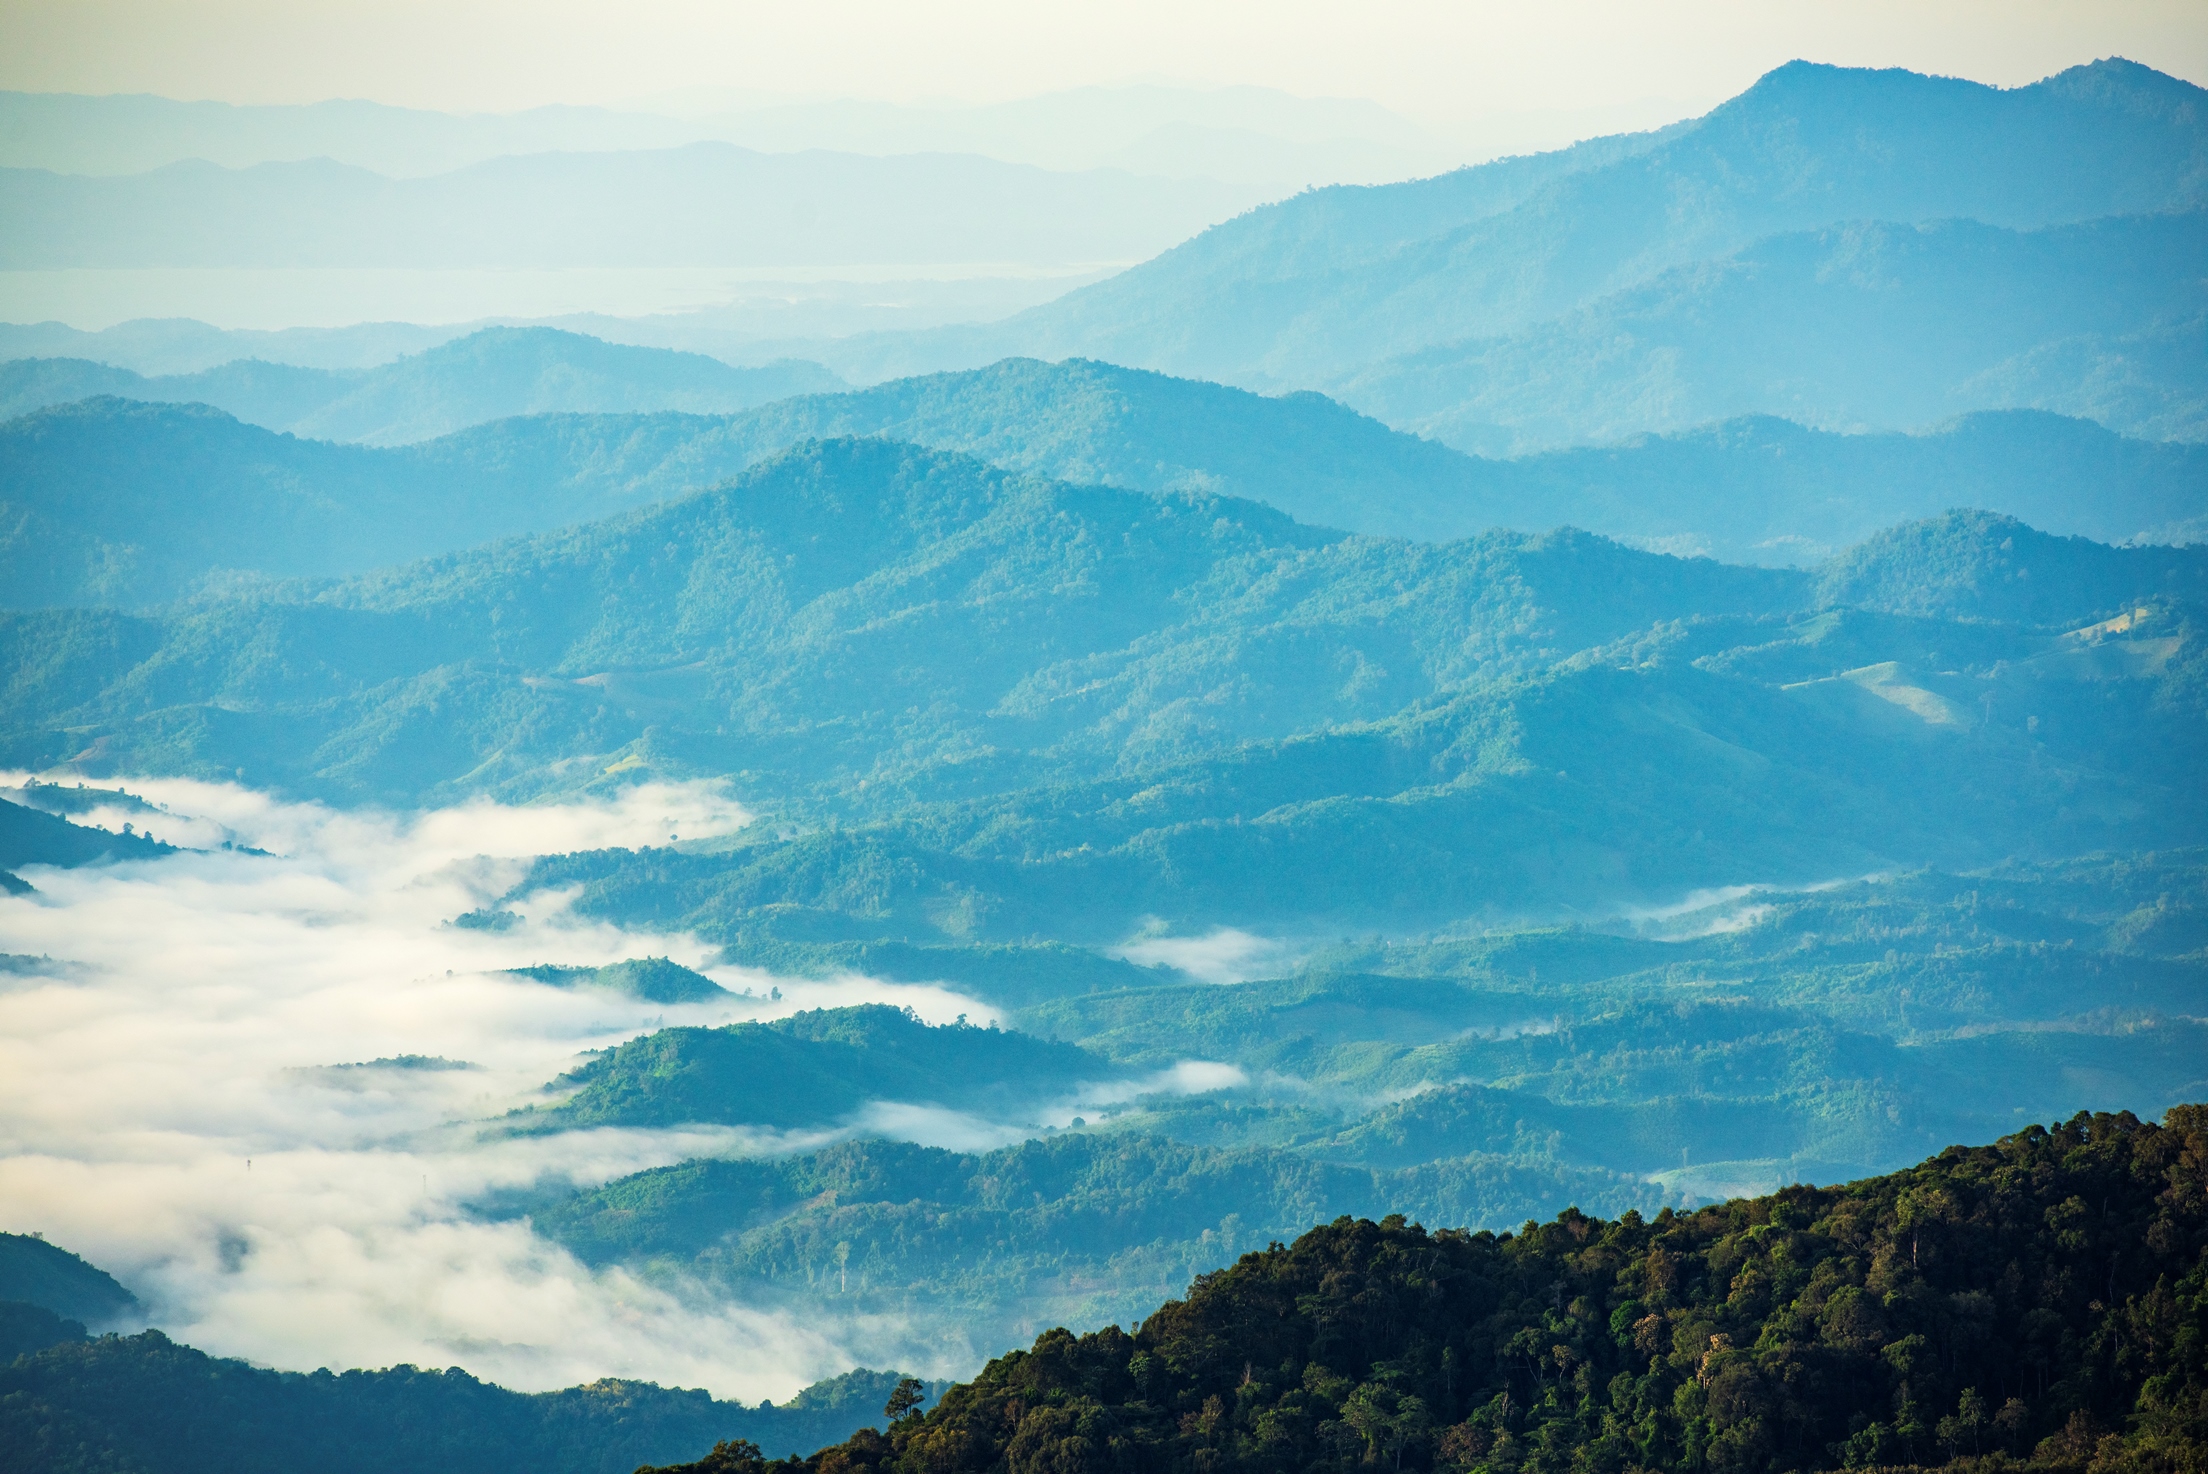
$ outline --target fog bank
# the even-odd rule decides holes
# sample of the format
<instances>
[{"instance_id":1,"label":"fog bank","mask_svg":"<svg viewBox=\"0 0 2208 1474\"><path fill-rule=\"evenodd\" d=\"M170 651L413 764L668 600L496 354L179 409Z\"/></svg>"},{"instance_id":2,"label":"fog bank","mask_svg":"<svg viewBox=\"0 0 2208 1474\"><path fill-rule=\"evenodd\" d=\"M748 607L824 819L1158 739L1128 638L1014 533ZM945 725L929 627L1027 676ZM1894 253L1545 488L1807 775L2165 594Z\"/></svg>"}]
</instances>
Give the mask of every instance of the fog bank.
<instances>
[{"instance_id":1,"label":"fog bank","mask_svg":"<svg viewBox=\"0 0 2208 1474\"><path fill-rule=\"evenodd\" d=\"M98 811L81 819L120 830L123 821L210 852L80 870L25 869L35 894L0 900L0 948L19 959L0 979L0 1229L40 1232L123 1278L168 1333L210 1351L286 1368L448 1364L526 1390L614 1375L709 1388L721 1396L778 1398L862 1361L932 1371L973 1354L916 1326L798 1317L589 1270L518 1222L481 1222L465 1206L496 1190L564 1180L585 1184L689 1157L811 1145L731 1130L599 1131L507 1140L481 1128L594 1050L662 1024L711 1023L870 1000L899 1002L936 1023L991 1010L948 991L848 978L819 983L709 965L714 950L687 936L632 932L572 917L559 893L502 903L526 919L504 933L453 928L451 918L500 900L536 853L705 838L741 827L746 813L711 785L640 785L611 802L516 808L484 803L415 815L331 811L224 785L165 780L126 785L170 813ZM598 964L664 954L752 997L673 1007L498 975L529 963ZM978 1124L884 1107L853 1124L964 1145ZM411 1056L465 1064L466 1068L368 1065Z\"/></svg>"}]
</instances>

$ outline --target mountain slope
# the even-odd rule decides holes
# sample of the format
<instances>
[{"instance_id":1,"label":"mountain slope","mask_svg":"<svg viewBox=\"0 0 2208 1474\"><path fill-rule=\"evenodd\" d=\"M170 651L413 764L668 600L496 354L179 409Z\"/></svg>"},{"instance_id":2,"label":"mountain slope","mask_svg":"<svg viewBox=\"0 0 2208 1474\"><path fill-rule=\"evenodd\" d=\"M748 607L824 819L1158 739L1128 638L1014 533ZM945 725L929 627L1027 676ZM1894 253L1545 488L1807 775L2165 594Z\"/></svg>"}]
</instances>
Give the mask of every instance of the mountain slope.
<instances>
[{"instance_id":1,"label":"mountain slope","mask_svg":"<svg viewBox=\"0 0 2208 1474\"><path fill-rule=\"evenodd\" d=\"M31 1304L62 1316L99 1326L109 1325L140 1309L136 1297L109 1275L74 1254L38 1237L0 1232L0 1301Z\"/></svg>"},{"instance_id":2,"label":"mountain slope","mask_svg":"<svg viewBox=\"0 0 2208 1474\"><path fill-rule=\"evenodd\" d=\"M2208 254L2208 213L2124 217L2021 234L1954 220L1926 226L1859 224L1764 240L1722 261L1675 268L1640 286L1513 337L1438 347L1371 365L1334 386L1345 400L1384 419L1468 449L1507 453L1763 412L1836 428L1913 427L1979 408L2039 407L2077 415L2090 409L2118 432L2156 431L2195 441L2208 436L2208 418L2196 418L2208 386L2196 363L2140 361L2125 384L2086 394L2087 374L2072 388L2021 376L2018 364L2067 343L2105 343L2199 321L2208 311L2208 291L2195 264Z\"/></svg>"},{"instance_id":3,"label":"mountain slope","mask_svg":"<svg viewBox=\"0 0 2208 1474\"><path fill-rule=\"evenodd\" d=\"M667 411L725 413L801 393L816 393L840 387L841 380L816 364L790 361L739 369L703 355L611 344L584 335L543 328L489 328L370 370L344 372L242 360L187 375L149 377L77 359L24 359L0 365L0 420L102 394L143 401L208 404L248 422L318 440L393 445L425 440L486 421L539 413Z\"/></svg>"},{"instance_id":4,"label":"mountain slope","mask_svg":"<svg viewBox=\"0 0 2208 1474\"><path fill-rule=\"evenodd\" d=\"M967 363L1015 351L1053 358L1076 354L1243 384L1318 387L1378 360L1451 342L1514 333L1692 261L1726 257L1762 238L1868 218L1904 224L1962 217L2017 230L2197 203L2208 184L2208 117L2200 89L2135 64L2111 59L2007 91L1959 80L1791 63L1691 125L1558 158L1544 170L1516 160L1412 184L1320 191L1251 212L1123 274L987 329L916 342L915 351L968 354Z\"/></svg>"}]
</instances>

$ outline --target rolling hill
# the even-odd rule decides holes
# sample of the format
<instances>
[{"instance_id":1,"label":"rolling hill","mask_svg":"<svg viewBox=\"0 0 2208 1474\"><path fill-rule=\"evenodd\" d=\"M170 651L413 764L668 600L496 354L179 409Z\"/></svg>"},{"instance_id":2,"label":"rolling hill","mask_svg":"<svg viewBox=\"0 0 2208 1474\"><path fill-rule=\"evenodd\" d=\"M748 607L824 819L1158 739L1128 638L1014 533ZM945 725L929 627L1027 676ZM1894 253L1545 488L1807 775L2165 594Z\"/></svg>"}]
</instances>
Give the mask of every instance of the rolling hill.
<instances>
[{"instance_id":1,"label":"rolling hill","mask_svg":"<svg viewBox=\"0 0 2208 1474\"><path fill-rule=\"evenodd\" d=\"M771 1022L667 1030L630 1040L554 1082L565 1099L515 1114L515 1129L541 1131L603 1125L638 1126L703 1122L791 1128L834 1124L870 1101L886 1100L996 1113L1032 1108L1084 1080L1100 1083L1117 1075L1114 1066L1071 1045L962 1024L933 1028L889 1004L806 1011Z\"/></svg>"},{"instance_id":2,"label":"rolling hill","mask_svg":"<svg viewBox=\"0 0 2208 1474\"><path fill-rule=\"evenodd\" d=\"M1672 559L1579 533L1500 533L1434 547L1316 530L1256 504L1194 493L1166 497L1018 477L948 453L866 438L804 444L712 491L610 520L336 583L247 589L145 618L92 610L10 614L0 630L11 719L0 761L219 773L334 798L415 802L473 791L525 796L588 787L599 771L737 774L747 802L795 821L795 838L709 857L667 853L567 875L728 928L759 907L798 906L839 938L1115 939L1144 914L1197 925L1388 917L1401 926L1580 897L2087 849L2106 843L2191 843L2200 831L2196 613L2208 599L2208 554L2056 538L1991 514L1960 514L1897 529L1812 573Z\"/></svg>"},{"instance_id":3,"label":"rolling hill","mask_svg":"<svg viewBox=\"0 0 2208 1474\"><path fill-rule=\"evenodd\" d=\"M1932 433L1839 435L1763 418L1507 460L1479 459L1390 429L1313 393L1275 397L1095 363L1010 360L982 370L904 380L846 393L800 396L729 416L547 414L494 422L405 448L342 446L273 435L204 410L105 399L49 408L0 425L0 476L11 521L0 535L0 583L12 608L83 604L151 607L237 575L340 575L608 515L715 484L807 437L883 435L974 455L1008 469L1159 494L1220 493L1270 504L1307 523L1369 534L1447 541L1499 526L1534 531L1572 525L1658 549L1756 563L1811 563L1896 522L1970 505L2016 516L2044 529L2107 541L2199 539L2208 515L2208 449L2120 438L2088 422L2029 412L1965 416Z\"/></svg>"},{"instance_id":4,"label":"rolling hill","mask_svg":"<svg viewBox=\"0 0 2208 1474\"><path fill-rule=\"evenodd\" d=\"M609 1378L553 1392L524 1394L479 1380L459 1368L283 1372L206 1354L156 1331L85 1339L81 1325L50 1320L36 1343L0 1367L0 1437L6 1437L11 1469L58 1474L105 1468L188 1474L291 1469L303 1461L354 1474L391 1474L425 1466L490 1474L525 1459L531 1468L577 1474L706 1452L715 1442L738 1437L777 1453L795 1452L883 1421L881 1406L900 1375L860 1369L806 1388L782 1405L717 1400L704 1391ZM0 1301L0 1317L29 1308Z\"/></svg>"}]
</instances>

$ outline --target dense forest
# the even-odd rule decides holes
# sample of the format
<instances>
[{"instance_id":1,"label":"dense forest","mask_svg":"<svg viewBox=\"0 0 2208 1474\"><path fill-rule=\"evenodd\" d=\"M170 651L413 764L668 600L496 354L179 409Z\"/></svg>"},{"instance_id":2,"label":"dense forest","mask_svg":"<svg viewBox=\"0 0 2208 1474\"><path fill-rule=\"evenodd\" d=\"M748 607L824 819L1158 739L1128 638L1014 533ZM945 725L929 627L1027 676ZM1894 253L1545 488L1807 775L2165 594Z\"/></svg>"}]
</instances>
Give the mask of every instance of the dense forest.
<instances>
[{"instance_id":1,"label":"dense forest","mask_svg":"<svg viewBox=\"0 0 2208 1474\"><path fill-rule=\"evenodd\" d=\"M1467 1471L1777 1470L1925 1466L2128 1474L2208 1468L2208 1107L2183 1106L2158 1127L2128 1115L2088 1114L1940 1156L1885 1178L1605 1222L1576 1211L1502 1235L1343 1218L1207 1276L1132 1329L1047 1333L919 1411L808 1457L768 1465L743 1444L724 1444L684 1474L857 1474L861 1471L1310 1471L1367 1468Z\"/></svg>"}]
</instances>

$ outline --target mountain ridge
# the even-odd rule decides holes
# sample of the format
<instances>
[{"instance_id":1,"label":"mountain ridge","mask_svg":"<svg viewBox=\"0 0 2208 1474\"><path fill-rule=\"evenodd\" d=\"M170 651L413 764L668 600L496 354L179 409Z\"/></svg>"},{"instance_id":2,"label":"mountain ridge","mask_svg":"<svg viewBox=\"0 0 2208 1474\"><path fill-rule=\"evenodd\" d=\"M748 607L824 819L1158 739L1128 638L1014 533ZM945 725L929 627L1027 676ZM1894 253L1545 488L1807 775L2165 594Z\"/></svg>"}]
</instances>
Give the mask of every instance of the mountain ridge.
<instances>
[{"instance_id":1,"label":"mountain ridge","mask_svg":"<svg viewBox=\"0 0 2208 1474\"><path fill-rule=\"evenodd\" d=\"M1079 360L1053 365L1013 359L984 370L932 376L834 395L791 398L731 417L546 415L483 425L397 449L326 445L261 432L209 411L102 400L52 407L0 425L0 462L15 523L0 539L0 564L18 607L97 603L144 608L241 578L340 575L604 516L713 485L811 435L884 435L978 456L1012 471L1172 496L1215 491L1265 502L1309 524L1443 542L1500 525L1528 531L1573 524L1657 550L1766 563L1811 563L1894 522L1969 504L2104 541L2208 536L2208 450L2121 438L2086 422L2016 411L1967 416L1930 435L1836 435L1760 418L1505 461L1480 459L1394 430L1316 394L1279 398Z\"/></svg>"},{"instance_id":2,"label":"mountain ridge","mask_svg":"<svg viewBox=\"0 0 2208 1474\"><path fill-rule=\"evenodd\" d=\"M1585 533L1501 533L1427 546L1312 529L1260 504L1193 492L1164 496L1017 476L959 455L864 438L804 443L716 490L592 523L341 581L252 588L143 617L64 611L6 616L0 641L16 722L0 741L5 761L227 774L349 802L596 791L620 774L740 775L746 804L796 820L793 839L714 856L602 857L540 882L639 900L656 884L691 926L732 927L762 907L799 906L831 928L817 940L1112 941L1144 913L1194 924L1279 925L1292 913L1413 925L1488 906L1508 914L1562 895L1861 872L1897 862L1986 863L2005 850L2076 853L2122 832L2185 844L2199 819L2190 728L2208 550L2108 547L1973 513L1908 525L1817 572L1747 568L1641 552Z\"/></svg>"}]
</instances>

